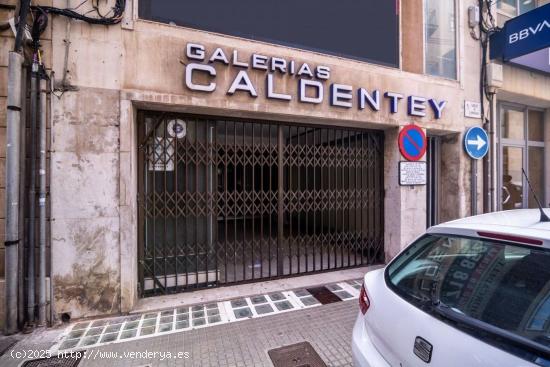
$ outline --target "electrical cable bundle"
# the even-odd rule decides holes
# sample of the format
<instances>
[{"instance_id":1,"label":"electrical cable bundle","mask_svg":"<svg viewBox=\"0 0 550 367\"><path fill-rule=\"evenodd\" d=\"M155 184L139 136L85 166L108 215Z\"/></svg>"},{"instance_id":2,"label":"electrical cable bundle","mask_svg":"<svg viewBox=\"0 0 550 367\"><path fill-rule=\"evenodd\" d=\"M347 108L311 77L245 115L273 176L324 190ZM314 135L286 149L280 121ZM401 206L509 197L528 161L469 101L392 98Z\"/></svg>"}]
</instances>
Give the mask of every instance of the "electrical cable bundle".
<instances>
[{"instance_id":1,"label":"electrical cable bundle","mask_svg":"<svg viewBox=\"0 0 550 367\"><path fill-rule=\"evenodd\" d=\"M126 0L116 0L114 5L110 13L112 12L112 16L105 16L100 13L98 7L94 5L94 9L98 15L98 17L90 17L83 14L79 13L72 9L63 9L54 7L46 6L33 6L32 9L40 9L45 12L51 14L59 15L83 21L92 24L111 25L121 23L123 12L124 14Z\"/></svg>"}]
</instances>

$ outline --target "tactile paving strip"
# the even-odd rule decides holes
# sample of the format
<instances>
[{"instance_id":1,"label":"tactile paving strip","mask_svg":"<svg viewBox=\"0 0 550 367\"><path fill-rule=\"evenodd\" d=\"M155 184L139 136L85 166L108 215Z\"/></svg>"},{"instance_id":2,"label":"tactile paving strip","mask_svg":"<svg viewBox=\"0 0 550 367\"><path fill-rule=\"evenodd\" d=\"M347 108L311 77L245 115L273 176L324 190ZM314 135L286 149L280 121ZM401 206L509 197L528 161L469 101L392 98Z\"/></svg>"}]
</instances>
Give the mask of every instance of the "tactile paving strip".
<instances>
[{"instance_id":1,"label":"tactile paving strip","mask_svg":"<svg viewBox=\"0 0 550 367\"><path fill-rule=\"evenodd\" d=\"M187 306L135 315L90 321L80 322L70 326L57 344L52 347L51 352L55 353L59 351L78 350L113 343L123 342L166 334L173 333L225 323L260 317L322 305L307 289L294 289L296 290L278 292L241 298L220 302ZM343 301L354 299L358 298L362 280L354 280L346 282L329 284L325 285L326 289Z\"/></svg>"}]
</instances>

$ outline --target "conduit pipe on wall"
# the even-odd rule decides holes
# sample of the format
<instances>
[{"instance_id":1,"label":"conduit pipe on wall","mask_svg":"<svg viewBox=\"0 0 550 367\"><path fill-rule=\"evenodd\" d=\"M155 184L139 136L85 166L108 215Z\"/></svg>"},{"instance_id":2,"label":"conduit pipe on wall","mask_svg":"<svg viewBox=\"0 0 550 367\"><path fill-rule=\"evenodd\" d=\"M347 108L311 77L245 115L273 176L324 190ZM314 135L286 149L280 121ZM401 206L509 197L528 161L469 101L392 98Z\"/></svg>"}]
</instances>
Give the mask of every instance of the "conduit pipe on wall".
<instances>
[{"instance_id":1,"label":"conduit pipe on wall","mask_svg":"<svg viewBox=\"0 0 550 367\"><path fill-rule=\"evenodd\" d=\"M17 332L18 307L18 263L19 241L19 220L20 156L21 109L22 105L21 90L23 56L17 52L9 52L8 77L7 118L6 171L6 217L5 242L5 334L9 335Z\"/></svg>"},{"instance_id":2,"label":"conduit pipe on wall","mask_svg":"<svg viewBox=\"0 0 550 367\"><path fill-rule=\"evenodd\" d=\"M39 326L45 326L46 322L46 132L47 110L47 81L45 77L44 71L42 71L40 77L40 115L39 138L39 228L39 303L38 322Z\"/></svg>"},{"instance_id":3,"label":"conduit pipe on wall","mask_svg":"<svg viewBox=\"0 0 550 367\"><path fill-rule=\"evenodd\" d=\"M19 329L23 326L26 318L25 287L26 272L25 269L25 241L26 236L25 223L25 204L26 191L19 188L19 201L21 204L19 207L19 240L20 242L18 254L18 318ZM26 127L27 113L27 83L28 77L27 68L23 64L21 94L22 101L21 116L21 129L24 132ZM19 148L20 163L19 174L21 187L25 187L26 146L26 134L20 132L20 150Z\"/></svg>"},{"instance_id":4,"label":"conduit pipe on wall","mask_svg":"<svg viewBox=\"0 0 550 367\"><path fill-rule=\"evenodd\" d=\"M39 67L36 53L33 59L31 74L30 109L31 109L29 156L30 157L29 174L29 190L28 194L29 216L27 236L28 242L27 251L28 249L27 276L27 320L30 326L34 324L35 300L35 211L36 189L36 129L38 114L38 81L39 77L38 70Z\"/></svg>"}]
</instances>

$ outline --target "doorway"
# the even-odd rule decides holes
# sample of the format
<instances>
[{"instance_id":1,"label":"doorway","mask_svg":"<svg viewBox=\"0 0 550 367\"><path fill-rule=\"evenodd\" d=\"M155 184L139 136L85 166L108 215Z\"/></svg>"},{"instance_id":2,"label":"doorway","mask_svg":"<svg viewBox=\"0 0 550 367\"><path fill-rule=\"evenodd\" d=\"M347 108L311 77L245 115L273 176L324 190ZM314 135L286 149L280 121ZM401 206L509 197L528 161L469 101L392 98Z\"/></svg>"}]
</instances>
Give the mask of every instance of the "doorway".
<instances>
[{"instance_id":1,"label":"doorway","mask_svg":"<svg viewBox=\"0 0 550 367\"><path fill-rule=\"evenodd\" d=\"M383 184L383 134L375 131L259 121L251 121L140 111L139 142L139 276L142 296L174 293L186 290L253 281L380 263L384 261Z\"/></svg>"}]
</instances>

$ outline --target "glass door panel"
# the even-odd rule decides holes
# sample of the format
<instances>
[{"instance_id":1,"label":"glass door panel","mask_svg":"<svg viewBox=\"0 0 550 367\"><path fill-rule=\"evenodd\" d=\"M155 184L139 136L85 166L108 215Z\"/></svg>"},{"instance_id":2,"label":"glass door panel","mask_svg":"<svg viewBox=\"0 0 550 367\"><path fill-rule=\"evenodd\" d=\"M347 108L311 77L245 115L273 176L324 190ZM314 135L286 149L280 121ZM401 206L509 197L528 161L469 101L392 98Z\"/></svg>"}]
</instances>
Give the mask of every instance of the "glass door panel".
<instances>
[{"instance_id":1,"label":"glass door panel","mask_svg":"<svg viewBox=\"0 0 550 367\"><path fill-rule=\"evenodd\" d=\"M502 162L502 209L506 210L522 208L523 194L523 180L522 176L523 156L523 148L519 147L505 146L503 147Z\"/></svg>"},{"instance_id":2,"label":"glass door panel","mask_svg":"<svg viewBox=\"0 0 550 367\"><path fill-rule=\"evenodd\" d=\"M527 170L530 182L534 191L544 207L543 199L544 200L544 147L529 147L528 154L528 170ZM536 208L538 207L535 199L531 191L529 189L528 202L528 208Z\"/></svg>"}]
</instances>

